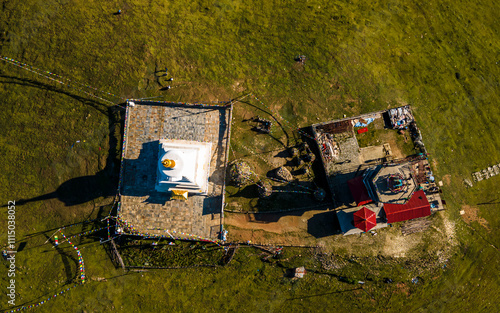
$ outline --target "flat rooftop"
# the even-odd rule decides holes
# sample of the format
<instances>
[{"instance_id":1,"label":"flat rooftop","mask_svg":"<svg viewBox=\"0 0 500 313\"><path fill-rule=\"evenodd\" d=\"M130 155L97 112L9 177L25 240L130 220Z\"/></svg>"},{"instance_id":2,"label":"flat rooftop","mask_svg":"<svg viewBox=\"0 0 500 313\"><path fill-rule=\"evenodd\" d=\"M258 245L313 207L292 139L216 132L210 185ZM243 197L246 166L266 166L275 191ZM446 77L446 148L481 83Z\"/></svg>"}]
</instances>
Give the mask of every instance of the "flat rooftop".
<instances>
[{"instance_id":1,"label":"flat rooftop","mask_svg":"<svg viewBox=\"0 0 500 313\"><path fill-rule=\"evenodd\" d=\"M439 189L431 178L432 174L427 158L420 131L414 119L410 106L405 106L397 108L374 112L352 117L315 124L311 126L313 134L319 149L319 153L334 205L336 210L345 210L338 215L340 223L350 223L352 213L358 209L350 190L347 182L355 177L366 174L374 169L373 175L369 178L373 184L373 201L383 203L405 203L417 189L423 188L434 212L443 209L443 202L439 194ZM391 175L397 176L402 183L403 188L389 188L388 179ZM346 219L346 212L350 214Z\"/></svg>"},{"instance_id":2,"label":"flat rooftop","mask_svg":"<svg viewBox=\"0 0 500 313\"><path fill-rule=\"evenodd\" d=\"M411 163L404 163L402 164L388 164L380 169L378 173L374 176L372 181L375 188L379 202L388 203L397 203L402 204L412 197L413 192L417 189L417 185L411 174ZM395 192L391 190L388 185L388 178L392 175L399 175L403 178L404 186L400 191Z\"/></svg>"},{"instance_id":3,"label":"flat rooftop","mask_svg":"<svg viewBox=\"0 0 500 313\"><path fill-rule=\"evenodd\" d=\"M163 235L175 234L177 238L191 238L195 236L214 239L218 237L223 222L224 182L230 126L231 106L208 106L158 102L135 101L135 106L128 105L125 123L125 134L120 189L120 207L118 216L137 232L144 234ZM158 159L159 141L164 140L185 140L212 143L207 195L192 195L186 200L170 200L170 192L159 192L155 190Z\"/></svg>"}]
</instances>

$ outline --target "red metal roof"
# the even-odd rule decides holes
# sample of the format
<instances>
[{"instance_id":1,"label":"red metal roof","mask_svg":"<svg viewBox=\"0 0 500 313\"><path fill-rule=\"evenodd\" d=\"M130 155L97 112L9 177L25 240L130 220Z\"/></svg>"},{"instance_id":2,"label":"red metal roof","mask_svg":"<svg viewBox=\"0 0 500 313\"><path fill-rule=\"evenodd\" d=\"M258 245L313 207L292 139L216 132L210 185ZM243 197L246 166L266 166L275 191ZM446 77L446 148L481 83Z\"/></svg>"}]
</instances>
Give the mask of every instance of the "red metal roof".
<instances>
[{"instance_id":1,"label":"red metal roof","mask_svg":"<svg viewBox=\"0 0 500 313\"><path fill-rule=\"evenodd\" d=\"M368 128L366 127L364 127L357 130L358 135L359 134L363 133L368 132Z\"/></svg>"},{"instance_id":2,"label":"red metal roof","mask_svg":"<svg viewBox=\"0 0 500 313\"><path fill-rule=\"evenodd\" d=\"M388 223L400 222L430 215L431 214L430 205L426 196L423 190L419 190L413 194L412 198L405 204L389 204L391 203L384 204L384 209L387 219Z\"/></svg>"},{"instance_id":3,"label":"red metal roof","mask_svg":"<svg viewBox=\"0 0 500 313\"><path fill-rule=\"evenodd\" d=\"M364 207L357 211L353 214L354 222L354 226L366 232L376 226L376 213L370 210L365 207Z\"/></svg>"},{"instance_id":4,"label":"red metal roof","mask_svg":"<svg viewBox=\"0 0 500 313\"><path fill-rule=\"evenodd\" d=\"M374 201L369 197L366 187L363 182L363 176L357 176L347 182L351 193L353 197L356 202L357 206L360 206L369 203Z\"/></svg>"}]
</instances>

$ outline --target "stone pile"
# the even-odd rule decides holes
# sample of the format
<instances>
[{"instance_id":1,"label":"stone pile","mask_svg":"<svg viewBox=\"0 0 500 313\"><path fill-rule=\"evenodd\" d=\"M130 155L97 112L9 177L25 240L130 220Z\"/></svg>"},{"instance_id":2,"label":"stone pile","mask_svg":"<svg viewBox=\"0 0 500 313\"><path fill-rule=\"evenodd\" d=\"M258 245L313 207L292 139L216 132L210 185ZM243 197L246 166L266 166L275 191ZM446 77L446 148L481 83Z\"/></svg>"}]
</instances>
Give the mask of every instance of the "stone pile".
<instances>
[{"instance_id":1,"label":"stone pile","mask_svg":"<svg viewBox=\"0 0 500 313\"><path fill-rule=\"evenodd\" d=\"M238 187L240 187L244 186L249 183L252 179L252 175L253 173L249 165L244 161L238 161L230 165L229 172L229 176L231 183Z\"/></svg>"},{"instance_id":2,"label":"stone pile","mask_svg":"<svg viewBox=\"0 0 500 313\"><path fill-rule=\"evenodd\" d=\"M484 179L489 179L489 178L497 175L500 174L500 163L484 169L480 171L476 172L475 171L472 175L474 179L474 180L478 182L483 180Z\"/></svg>"},{"instance_id":3,"label":"stone pile","mask_svg":"<svg viewBox=\"0 0 500 313\"><path fill-rule=\"evenodd\" d=\"M266 198L272 195L272 186L269 181L265 180L262 180L257 184L258 188L258 193L260 198Z\"/></svg>"},{"instance_id":4,"label":"stone pile","mask_svg":"<svg viewBox=\"0 0 500 313\"><path fill-rule=\"evenodd\" d=\"M277 178L288 182L293 180L293 176L292 175L288 169L284 167L281 167L276 170L276 176Z\"/></svg>"}]
</instances>

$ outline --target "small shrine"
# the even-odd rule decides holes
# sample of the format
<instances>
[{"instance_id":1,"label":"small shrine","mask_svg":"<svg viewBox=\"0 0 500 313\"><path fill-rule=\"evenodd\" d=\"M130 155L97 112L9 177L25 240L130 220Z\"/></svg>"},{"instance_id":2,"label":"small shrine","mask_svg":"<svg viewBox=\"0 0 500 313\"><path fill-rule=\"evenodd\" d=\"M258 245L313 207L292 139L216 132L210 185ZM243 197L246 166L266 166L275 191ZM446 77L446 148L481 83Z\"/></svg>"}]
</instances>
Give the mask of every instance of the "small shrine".
<instances>
[{"instance_id":1,"label":"small shrine","mask_svg":"<svg viewBox=\"0 0 500 313\"><path fill-rule=\"evenodd\" d=\"M210 166L210 159L211 143L182 140L160 140L159 144L157 180L155 187L156 191L161 192L172 192L172 198L176 199L179 198L187 199L187 193L206 195L208 188L208 174Z\"/></svg>"}]
</instances>

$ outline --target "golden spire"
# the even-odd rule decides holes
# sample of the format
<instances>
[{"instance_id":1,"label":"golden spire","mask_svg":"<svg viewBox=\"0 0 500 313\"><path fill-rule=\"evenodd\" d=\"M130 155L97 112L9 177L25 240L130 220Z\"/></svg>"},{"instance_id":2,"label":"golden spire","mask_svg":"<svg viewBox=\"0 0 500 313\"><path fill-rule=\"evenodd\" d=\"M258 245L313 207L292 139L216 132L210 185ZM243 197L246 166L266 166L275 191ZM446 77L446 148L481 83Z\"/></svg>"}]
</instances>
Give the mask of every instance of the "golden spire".
<instances>
[{"instance_id":1,"label":"golden spire","mask_svg":"<svg viewBox=\"0 0 500 313\"><path fill-rule=\"evenodd\" d=\"M167 168L174 168L175 166L175 161L170 159L166 159L162 161L163 166Z\"/></svg>"},{"instance_id":2,"label":"golden spire","mask_svg":"<svg viewBox=\"0 0 500 313\"><path fill-rule=\"evenodd\" d=\"M188 191L186 190L171 190L171 198L175 200L187 200L188 198Z\"/></svg>"}]
</instances>

